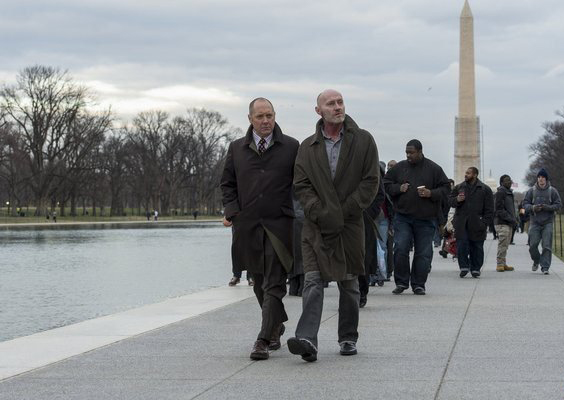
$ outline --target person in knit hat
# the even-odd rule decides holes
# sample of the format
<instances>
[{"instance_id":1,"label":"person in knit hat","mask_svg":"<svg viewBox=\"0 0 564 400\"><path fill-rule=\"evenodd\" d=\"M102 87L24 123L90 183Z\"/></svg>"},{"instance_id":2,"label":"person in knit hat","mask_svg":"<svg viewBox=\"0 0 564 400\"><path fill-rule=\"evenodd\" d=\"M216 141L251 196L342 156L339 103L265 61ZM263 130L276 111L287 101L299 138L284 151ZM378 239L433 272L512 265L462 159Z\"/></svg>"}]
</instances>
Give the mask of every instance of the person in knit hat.
<instances>
[{"instance_id":1,"label":"person in knit hat","mask_svg":"<svg viewBox=\"0 0 564 400\"><path fill-rule=\"evenodd\" d=\"M531 258L533 262L532 271L537 271L540 264L542 274L548 275L551 262L552 250L554 214L561 208L561 199L557 189L550 185L547 171L542 167L537 174L537 182L532 188L528 190L523 201L524 210L531 215L529 233L529 250ZM538 247L542 241L542 253L540 253Z\"/></svg>"}]
</instances>

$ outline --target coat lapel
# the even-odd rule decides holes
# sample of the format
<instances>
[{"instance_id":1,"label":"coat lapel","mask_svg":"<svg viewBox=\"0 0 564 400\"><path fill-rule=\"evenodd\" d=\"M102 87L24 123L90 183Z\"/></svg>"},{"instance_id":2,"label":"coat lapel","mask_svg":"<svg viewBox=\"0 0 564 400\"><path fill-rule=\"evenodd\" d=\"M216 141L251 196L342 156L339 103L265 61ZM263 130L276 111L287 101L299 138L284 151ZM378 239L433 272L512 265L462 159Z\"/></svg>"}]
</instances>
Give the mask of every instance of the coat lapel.
<instances>
[{"instance_id":1,"label":"coat lapel","mask_svg":"<svg viewBox=\"0 0 564 400\"><path fill-rule=\"evenodd\" d=\"M351 151L353 147L354 135L351 130L345 129L343 135L342 141L339 153L339 157L337 165L334 182L336 187L341 180L344 176L346 170L351 159Z\"/></svg>"},{"instance_id":2,"label":"coat lapel","mask_svg":"<svg viewBox=\"0 0 564 400\"><path fill-rule=\"evenodd\" d=\"M332 182L330 167L324 140L321 131L321 127L320 122L318 122L316 132L316 136L315 141L311 142L311 146L314 146L313 149L316 159L316 165L321 166L321 171L323 178L326 182Z\"/></svg>"}]
</instances>

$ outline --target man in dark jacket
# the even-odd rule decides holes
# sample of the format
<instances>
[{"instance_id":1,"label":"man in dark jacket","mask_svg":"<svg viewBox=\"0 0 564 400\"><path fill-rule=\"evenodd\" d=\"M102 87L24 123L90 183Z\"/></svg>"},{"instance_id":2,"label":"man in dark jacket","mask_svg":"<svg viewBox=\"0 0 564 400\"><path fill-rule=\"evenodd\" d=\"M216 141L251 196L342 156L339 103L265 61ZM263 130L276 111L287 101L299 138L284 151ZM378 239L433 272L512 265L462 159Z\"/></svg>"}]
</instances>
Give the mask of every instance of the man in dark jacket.
<instances>
[{"instance_id":1,"label":"man in dark jacket","mask_svg":"<svg viewBox=\"0 0 564 400\"><path fill-rule=\"evenodd\" d=\"M554 214L561 208L561 200L558 191L548 182L548 175L545 169L541 168L537 175L537 182L534 187L528 190L523 201L523 205L527 213L531 215L531 220L528 232L529 238L529 251L533 262L532 271L537 271L540 263L542 273L548 276L551 263ZM542 254L539 253L538 247L541 242L542 239Z\"/></svg>"},{"instance_id":2,"label":"man in dark jacket","mask_svg":"<svg viewBox=\"0 0 564 400\"><path fill-rule=\"evenodd\" d=\"M509 246L513 229L519 224L515 212L515 206L513 192L511 188L513 182L508 174L500 176L500 184L495 195L495 212L494 217L495 229L498 238L497 261L497 266L496 271L500 272L509 271L514 271L513 267L507 265L506 260L507 250Z\"/></svg>"},{"instance_id":3,"label":"man in dark jacket","mask_svg":"<svg viewBox=\"0 0 564 400\"><path fill-rule=\"evenodd\" d=\"M389 170L384 178L385 191L390 195L394 203L394 263L395 267L394 276L396 287L392 292L399 295L411 285L414 294L425 295L425 285L431 264L433 252L432 242L440 213L443 199L448 194L449 182L441 167L429 159L425 158L422 152L422 145L419 140L413 139L406 144L406 160L401 161L395 166ZM415 251L410 273L409 253L413 242Z\"/></svg>"},{"instance_id":4,"label":"man in dark jacket","mask_svg":"<svg viewBox=\"0 0 564 400\"><path fill-rule=\"evenodd\" d=\"M372 202L377 193L379 181L378 156L376 145L371 134L361 128L346 114L342 95L334 90L327 90L318 95L316 111L321 117L317 124L315 133L301 143L296 161L294 183L296 196L304 208L305 218L302 234L302 249L305 277L304 289L302 294L303 310L296 329L296 336L287 340L290 353L301 355L302 359L309 362L317 361L317 339L323 307L324 281L336 281L339 289L339 307L338 338L341 355L357 355L356 343L358 338L359 304L358 275L364 274L364 235L363 212Z\"/></svg>"},{"instance_id":5,"label":"man in dark jacket","mask_svg":"<svg viewBox=\"0 0 564 400\"><path fill-rule=\"evenodd\" d=\"M470 166L465 173L465 181L454 187L449 197L449 206L456 208L453 223L457 247L457 257L460 270L460 278L465 277L470 271L473 278L479 278L484 259L484 252L483 245L487 235L487 228L493 219L494 206L492 189L478 179L478 169Z\"/></svg>"},{"instance_id":6,"label":"man in dark jacket","mask_svg":"<svg viewBox=\"0 0 564 400\"><path fill-rule=\"evenodd\" d=\"M297 198L293 197L293 203L295 218L293 232L293 244L294 250L293 254L294 262L292 271L288 274L289 286L289 296L302 296L304 284L303 257L302 258L301 242L303 225L305 217L303 209Z\"/></svg>"},{"instance_id":7,"label":"man in dark jacket","mask_svg":"<svg viewBox=\"0 0 564 400\"><path fill-rule=\"evenodd\" d=\"M363 218L365 234L365 257L364 259L365 273L358 275L360 298L359 305L361 309L367 304L367 297L369 290L371 276L375 277L379 274L378 265L379 260L377 256L378 236L376 221L381 212L380 208L385 198L384 188L382 180L380 180L379 188L375 198L368 208L363 211ZM385 279L385 275L384 277L379 279ZM381 170L381 177L383 175Z\"/></svg>"},{"instance_id":8,"label":"man in dark jacket","mask_svg":"<svg viewBox=\"0 0 564 400\"><path fill-rule=\"evenodd\" d=\"M262 311L262 322L260 331L250 356L254 360L268 359L270 350L280 349L280 336L284 331L283 322L288 320L282 300L286 293L286 282L287 274L292 268L292 246L294 214L292 200L292 186L294 163L299 145L298 141L283 134L275 119L275 114L272 104L267 99L257 98L250 103L248 116L250 123L246 136L231 143L228 150L221 182L225 210L224 225L228 226L233 224L233 240L232 244L234 264L253 273L254 283L253 289Z\"/></svg>"}]
</instances>

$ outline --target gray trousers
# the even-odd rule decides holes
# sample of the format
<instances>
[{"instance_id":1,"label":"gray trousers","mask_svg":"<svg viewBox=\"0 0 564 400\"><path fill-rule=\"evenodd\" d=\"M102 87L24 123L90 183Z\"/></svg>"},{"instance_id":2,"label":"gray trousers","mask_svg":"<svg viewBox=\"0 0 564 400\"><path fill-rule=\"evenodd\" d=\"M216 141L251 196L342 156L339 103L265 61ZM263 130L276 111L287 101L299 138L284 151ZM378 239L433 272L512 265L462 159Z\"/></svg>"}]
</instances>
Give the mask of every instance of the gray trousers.
<instances>
[{"instance_id":1,"label":"gray trousers","mask_svg":"<svg viewBox=\"0 0 564 400\"><path fill-rule=\"evenodd\" d=\"M318 342L318 333L321 321L324 295L324 284L319 271L314 271L305 273L304 289L302 294L303 308L296 330L295 337L309 339L317 348ZM360 295L357 275L350 275L354 278L348 280L337 282L339 293L339 309L338 332L338 339L339 343L346 341L358 342L359 304Z\"/></svg>"},{"instance_id":2,"label":"gray trousers","mask_svg":"<svg viewBox=\"0 0 564 400\"><path fill-rule=\"evenodd\" d=\"M553 232L553 222L542 225L533 223L530 225L528 233L529 237L529 251L532 259L535 264L540 264L541 270L549 270L551 263ZM539 251L538 246L542 243L542 255Z\"/></svg>"}]
</instances>

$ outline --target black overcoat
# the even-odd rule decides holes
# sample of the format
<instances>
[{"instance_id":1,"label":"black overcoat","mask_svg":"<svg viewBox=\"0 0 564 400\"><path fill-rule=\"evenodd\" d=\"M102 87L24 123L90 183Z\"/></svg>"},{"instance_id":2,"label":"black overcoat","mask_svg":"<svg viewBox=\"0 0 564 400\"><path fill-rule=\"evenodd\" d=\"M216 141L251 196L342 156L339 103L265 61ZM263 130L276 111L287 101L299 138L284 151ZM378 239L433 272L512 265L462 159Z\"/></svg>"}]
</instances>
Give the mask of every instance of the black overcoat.
<instances>
[{"instance_id":1,"label":"black overcoat","mask_svg":"<svg viewBox=\"0 0 564 400\"><path fill-rule=\"evenodd\" d=\"M268 236L280 260L288 272L292 269L293 254L293 226L294 214L292 200L292 185L295 160L299 145L297 140L283 134L278 124L275 124L272 141L264 153L259 155L253 137L252 125L248 130L245 137L236 140L230 144L226 159L220 186L222 191L225 218L233 222L232 254L234 265L241 270L247 270L253 273L264 273L264 234Z\"/></svg>"},{"instance_id":2,"label":"black overcoat","mask_svg":"<svg viewBox=\"0 0 564 400\"><path fill-rule=\"evenodd\" d=\"M460 183L454 187L449 196L449 206L456 208L455 214L453 220L453 226L455 230L455 237L458 239L467 239L477 241L485 240L487 235L487 228L493 220L494 207L493 194L491 188L478 179L475 185L469 185L465 182ZM465 194L465 200L459 203L456 198L462 190Z\"/></svg>"}]
</instances>

